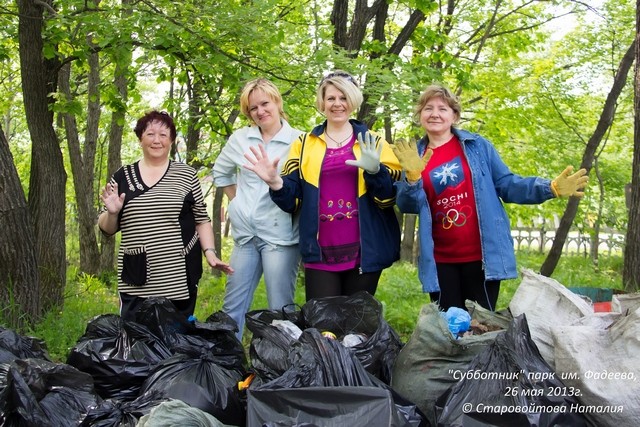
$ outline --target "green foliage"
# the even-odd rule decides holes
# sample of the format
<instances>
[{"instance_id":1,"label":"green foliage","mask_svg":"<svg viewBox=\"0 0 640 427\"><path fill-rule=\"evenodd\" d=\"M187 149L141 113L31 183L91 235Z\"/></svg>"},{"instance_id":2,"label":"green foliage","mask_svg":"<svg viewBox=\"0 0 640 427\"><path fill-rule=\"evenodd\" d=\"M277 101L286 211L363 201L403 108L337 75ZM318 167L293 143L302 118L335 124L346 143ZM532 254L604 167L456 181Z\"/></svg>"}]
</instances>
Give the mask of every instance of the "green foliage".
<instances>
[{"instance_id":1,"label":"green foliage","mask_svg":"<svg viewBox=\"0 0 640 427\"><path fill-rule=\"evenodd\" d=\"M101 102L106 110L126 111L129 124L150 107L166 109L175 116L180 136L186 135L187 125L194 120L202 138L193 156L210 165L232 131L246 122L237 122L238 94L245 81L262 75L271 79L280 87L292 125L306 130L322 119L313 106L318 79L330 69L343 68L357 75L375 111L376 131L388 119L393 137L410 137L422 132L411 124L411 109L420 91L432 81L443 81L461 92L464 103L462 126L489 137L516 174L554 177L567 163L577 165L587 136L594 128L609 83L600 76L610 76L633 33L633 5L606 1L596 21L581 20L586 9L569 1L548 2L478 1L443 9L433 0L390 2L383 38L373 38L373 21L369 22L362 45L354 52L346 52L333 46L332 5L317 1L303 2L268 0L259 2L231 1L141 2L130 4L103 1L98 8L89 3L73 0L56 4L57 12L45 21L46 55L72 64L72 90L76 98L55 107L55 111L72 111L81 127L86 123L87 55L97 48L101 58ZM632 92L628 90L621 105L605 151L602 155L607 223L620 224L624 215L620 187L629 179L629 156L615 156L630 150ZM556 43L542 24L559 12L558 8L573 9L580 25ZM425 15L400 54L389 54L390 48L407 24L407 17L418 8ZM540 207L515 206L508 211L513 218L560 215L563 203L548 203ZM124 100L114 91L113 74L117 63L128 64L129 98ZM16 21L5 15L2 47L7 54L16 51ZM125 163L139 158L139 149L126 123L121 157ZM19 125L13 137L28 140L21 112L16 111ZM581 220L594 215L599 204L581 205ZM106 142L110 115L102 114L100 138ZM100 145L96 170L105 170L106 146ZM0 106L2 113L19 104L20 98L5 98ZM190 118L189 104L194 97L200 112ZM7 95L21 92L15 85L0 88ZM16 71L17 56L11 68L0 70L2 77ZM96 189L104 183L104 174L96 174ZM594 92L592 82L596 78L603 83ZM19 165L20 176L28 165ZM21 149L12 144L14 153Z\"/></svg>"},{"instance_id":2,"label":"green foliage","mask_svg":"<svg viewBox=\"0 0 640 427\"><path fill-rule=\"evenodd\" d=\"M417 276L417 271L416 267L409 263L403 262L399 262L388 269L384 270L376 294L376 298L382 303L384 310L384 318L402 338L405 342L413 331L417 319L422 306L430 302L429 295L422 292L422 288Z\"/></svg>"},{"instance_id":3,"label":"green foliage","mask_svg":"<svg viewBox=\"0 0 640 427\"><path fill-rule=\"evenodd\" d=\"M71 348L84 333L88 322L97 315L111 313L118 313L119 304L117 294L112 288L108 288L103 282L93 276L68 274L68 279L64 299L64 307L49 312L28 334L44 340L50 355L56 361L65 362Z\"/></svg>"},{"instance_id":4,"label":"green foliage","mask_svg":"<svg viewBox=\"0 0 640 427\"><path fill-rule=\"evenodd\" d=\"M107 144L110 132L110 111L126 111L121 154L124 164L140 158L138 143L131 130L136 119L151 108L166 109L175 117L181 139L192 122L201 134L195 157L207 165L212 164L231 132L247 123L236 120L239 90L248 79L263 76L275 81L282 93L292 126L308 130L323 117L313 108L318 79L335 67L355 73L374 109L375 129L379 131L385 118L394 137L412 137L423 132L411 123L412 107L420 92L433 81L442 81L460 93L463 101L462 127L481 133L492 141L514 173L554 178L567 164L578 165L586 142L594 130L619 59L634 38L634 4L614 0L602 2L599 16L586 18L583 3L566 0L525 2L484 0L462 3L451 2L450 10L431 0L404 0L388 3L389 13L384 26L384 37L373 38L374 21L368 22L362 46L348 53L333 44L334 29L330 19L333 4L320 1L267 0L256 2L237 0L126 2L103 0L99 6L78 0L55 3L56 14L46 14L44 57L71 64L73 99L54 105L54 112L68 111L74 114L82 136L86 122L88 55L96 50L100 56L100 95L102 111L94 188L96 192L106 182ZM599 185L594 172L576 222L585 229L596 223L621 228L626 226L623 185L630 181L633 132L633 93L631 79L619 101L614 122L598 155ZM31 166L30 137L22 106L15 3L5 2L5 14L0 15L0 114L22 184L27 190ZM537 206L506 206L512 220L530 223L540 217L549 219L562 213L567 202L555 200ZM72 180L67 190L69 243L68 260L73 268L78 264L77 219ZM559 39L542 25L560 8L571 9L578 25ZM388 314L404 332L410 329L387 300L398 306L411 298L394 289L387 297L384 285L379 291ZM212 293L210 305L203 305L201 316L216 308L224 285L223 279L204 278L201 293ZM425 15L400 52L389 53L416 8ZM402 289L412 293L418 284L406 265L394 273L393 280L405 283ZM114 87L116 65L124 65L129 97L123 98ZM63 152L68 153L61 120L56 120ZM410 319L415 319L416 308L405 307ZM353 1L348 12L353 19ZM265 304L258 294L256 304Z\"/></svg>"}]
</instances>

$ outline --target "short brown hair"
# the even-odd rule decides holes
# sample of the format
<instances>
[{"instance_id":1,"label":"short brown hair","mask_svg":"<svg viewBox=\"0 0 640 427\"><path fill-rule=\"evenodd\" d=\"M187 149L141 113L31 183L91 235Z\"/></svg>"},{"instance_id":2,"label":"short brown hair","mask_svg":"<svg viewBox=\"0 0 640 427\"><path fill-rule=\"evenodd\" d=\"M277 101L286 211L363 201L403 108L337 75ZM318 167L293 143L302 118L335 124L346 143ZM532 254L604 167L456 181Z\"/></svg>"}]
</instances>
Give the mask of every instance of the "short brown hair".
<instances>
[{"instance_id":1,"label":"short brown hair","mask_svg":"<svg viewBox=\"0 0 640 427\"><path fill-rule=\"evenodd\" d=\"M415 122L419 124L421 112L427 103L433 98L442 98L457 115L456 122L461 118L461 105L456 95L443 85L439 84L432 84L426 88L420 96L414 109L414 113L413 117Z\"/></svg>"},{"instance_id":2,"label":"short brown hair","mask_svg":"<svg viewBox=\"0 0 640 427\"><path fill-rule=\"evenodd\" d=\"M175 142L177 135L176 127L172 118L167 112L163 111L152 110L140 118L138 120L134 128L134 132L140 141L144 132L151 123L155 122L159 122L166 126L170 131L170 137L172 142Z\"/></svg>"}]
</instances>

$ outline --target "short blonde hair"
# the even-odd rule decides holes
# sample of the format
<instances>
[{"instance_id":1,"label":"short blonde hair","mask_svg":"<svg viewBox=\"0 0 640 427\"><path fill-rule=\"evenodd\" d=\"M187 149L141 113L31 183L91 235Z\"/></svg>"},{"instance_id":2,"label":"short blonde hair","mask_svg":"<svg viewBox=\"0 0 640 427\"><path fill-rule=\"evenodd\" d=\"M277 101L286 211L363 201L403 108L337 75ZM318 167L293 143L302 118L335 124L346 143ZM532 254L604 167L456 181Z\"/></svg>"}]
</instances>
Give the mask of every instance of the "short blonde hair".
<instances>
[{"instance_id":1,"label":"short blonde hair","mask_svg":"<svg viewBox=\"0 0 640 427\"><path fill-rule=\"evenodd\" d=\"M353 111L357 110L361 105L363 101L363 95L355 78L345 71L339 70L335 70L324 77L319 84L316 95L316 107L320 112L324 111L324 96L328 85L332 85L344 94L346 98L348 107Z\"/></svg>"},{"instance_id":2,"label":"short blonde hair","mask_svg":"<svg viewBox=\"0 0 640 427\"><path fill-rule=\"evenodd\" d=\"M461 118L461 105L457 97L446 87L440 84L432 84L426 88L420 96L414 110L413 118L416 123L420 123L420 116L423 109L430 100L434 98L442 98L454 112L456 115L455 123Z\"/></svg>"},{"instance_id":3,"label":"short blonde hair","mask_svg":"<svg viewBox=\"0 0 640 427\"><path fill-rule=\"evenodd\" d=\"M249 98L252 93L257 90L263 91L278 107L280 116L285 119L288 119L283 109L283 102L282 97L277 87L270 81L264 78L256 78L246 83L242 90L240 97L240 108L243 115L251 122L255 124L249 110Z\"/></svg>"}]
</instances>

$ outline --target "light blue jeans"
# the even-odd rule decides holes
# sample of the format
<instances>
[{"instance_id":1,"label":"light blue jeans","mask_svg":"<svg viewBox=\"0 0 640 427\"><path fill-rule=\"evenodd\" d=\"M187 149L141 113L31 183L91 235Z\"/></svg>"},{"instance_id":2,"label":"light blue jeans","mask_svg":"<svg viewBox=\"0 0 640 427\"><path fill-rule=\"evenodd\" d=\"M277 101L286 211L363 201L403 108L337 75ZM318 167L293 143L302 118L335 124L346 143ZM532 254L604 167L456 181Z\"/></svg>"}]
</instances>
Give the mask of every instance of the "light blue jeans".
<instances>
[{"instance_id":1,"label":"light blue jeans","mask_svg":"<svg viewBox=\"0 0 640 427\"><path fill-rule=\"evenodd\" d=\"M255 291L263 274L266 288L269 309L280 310L286 305L293 304L297 276L300 260L300 255L298 245L287 246L275 245L267 243L255 236L250 242L242 245L235 244L230 259L230 266L235 270L233 274L227 275L226 287L222 311L226 313L235 320L240 330L236 335L241 341L245 322L245 314L249 311Z\"/></svg>"}]
</instances>

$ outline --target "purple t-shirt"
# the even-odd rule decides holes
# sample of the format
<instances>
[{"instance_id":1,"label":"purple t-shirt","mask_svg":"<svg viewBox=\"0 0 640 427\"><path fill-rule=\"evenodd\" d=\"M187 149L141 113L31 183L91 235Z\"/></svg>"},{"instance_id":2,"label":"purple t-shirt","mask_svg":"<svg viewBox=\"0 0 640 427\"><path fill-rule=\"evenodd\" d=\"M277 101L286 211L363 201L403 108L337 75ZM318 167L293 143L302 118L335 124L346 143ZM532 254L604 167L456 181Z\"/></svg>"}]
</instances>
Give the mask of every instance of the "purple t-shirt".
<instances>
[{"instance_id":1,"label":"purple t-shirt","mask_svg":"<svg viewBox=\"0 0 640 427\"><path fill-rule=\"evenodd\" d=\"M305 263L305 267L327 271L342 271L351 269L359 265L360 247L360 234L358 216L357 187L359 168L353 166L345 165L345 160L354 159L353 148L355 138L353 137L348 144L340 148L327 148L319 180L319 225L318 240L322 250L323 262L315 263Z\"/></svg>"}]
</instances>

